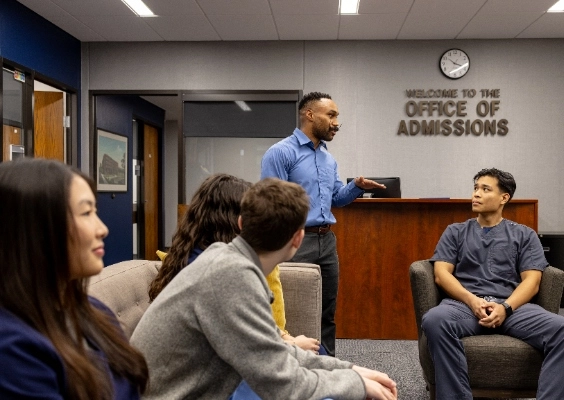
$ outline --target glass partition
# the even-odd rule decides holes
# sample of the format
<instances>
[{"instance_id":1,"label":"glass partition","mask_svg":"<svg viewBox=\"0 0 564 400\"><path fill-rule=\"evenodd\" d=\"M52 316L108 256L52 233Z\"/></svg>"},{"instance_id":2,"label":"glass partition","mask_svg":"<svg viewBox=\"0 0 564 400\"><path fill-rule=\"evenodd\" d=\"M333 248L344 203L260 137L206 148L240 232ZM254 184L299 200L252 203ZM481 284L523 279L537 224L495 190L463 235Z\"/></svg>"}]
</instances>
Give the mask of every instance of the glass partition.
<instances>
[{"instance_id":1,"label":"glass partition","mask_svg":"<svg viewBox=\"0 0 564 400\"><path fill-rule=\"evenodd\" d=\"M297 106L300 93L295 90L282 93L220 93L183 95L183 123L184 153L184 193L185 203L189 202L195 191L207 176L217 173L228 173L254 183L260 179L260 166L262 157L269 147L284 137L291 135L297 124Z\"/></svg>"},{"instance_id":2,"label":"glass partition","mask_svg":"<svg viewBox=\"0 0 564 400\"><path fill-rule=\"evenodd\" d=\"M212 174L219 173L227 173L254 183L260 179L260 166L262 157L268 148L282 138L241 138L209 137L187 137L185 141L186 167L186 199L188 203L194 193L205 178Z\"/></svg>"}]
</instances>

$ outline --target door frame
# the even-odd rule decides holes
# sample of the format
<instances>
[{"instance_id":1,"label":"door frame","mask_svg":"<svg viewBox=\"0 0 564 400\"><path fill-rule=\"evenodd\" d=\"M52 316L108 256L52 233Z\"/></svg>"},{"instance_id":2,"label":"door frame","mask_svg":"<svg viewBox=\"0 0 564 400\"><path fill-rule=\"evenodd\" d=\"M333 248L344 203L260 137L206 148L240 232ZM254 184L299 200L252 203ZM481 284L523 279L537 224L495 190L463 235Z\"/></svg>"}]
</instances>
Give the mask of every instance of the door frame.
<instances>
[{"instance_id":1,"label":"door frame","mask_svg":"<svg viewBox=\"0 0 564 400\"><path fill-rule=\"evenodd\" d=\"M97 155L96 133L97 129L96 124L96 97L101 96L124 95L149 96L176 96L181 103L181 92L174 90L88 90L88 100L89 116L88 120L89 134L88 138L89 148L89 167L90 175L96 184L95 176ZM163 250L165 241L165 214L163 197L164 189L163 173L164 153L164 127L155 126L151 121L147 121L143 118L133 113L131 117L138 121L138 131L143 124L147 124L157 128L158 134L158 146L159 158L158 169L159 191L158 195L159 213L159 224L158 245ZM143 220L143 216L139 217L139 206L138 208L138 232L140 231L139 220ZM139 243L144 245L144 237ZM178 134L182 139L181 129Z\"/></svg>"},{"instance_id":2,"label":"door frame","mask_svg":"<svg viewBox=\"0 0 564 400\"><path fill-rule=\"evenodd\" d=\"M22 130L24 135L25 157L33 157L34 151L34 82L37 80L64 92L66 97L66 106L65 115L70 116L70 127L65 129L66 141L67 145L66 150L67 158L66 163L78 168L82 161L79 158L79 151L80 143L79 136L78 89L65 84L8 59L0 57L0 66L20 71L24 73L26 77L23 96L22 124L23 124ZM0 120L3 120L3 75L0 75ZM0 135L0 149L3 145L3 139ZM6 161L1 158L4 157L0 153L0 161Z\"/></svg>"},{"instance_id":3,"label":"door frame","mask_svg":"<svg viewBox=\"0 0 564 400\"><path fill-rule=\"evenodd\" d=\"M136 212L137 214L138 256L144 259L151 259L156 256L153 254L148 258L144 251L146 242L144 233L146 225L144 196L145 188L145 173L146 161L143 156L144 152L144 126L150 126L156 129L157 133L157 149L158 155L157 174L158 186L157 190L158 226L157 245L158 249L162 249L164 244L164 207L163 195L164 191L163 172L163 157L164 153L163 138L163 129L156 126L134 114L133 117L137 122L137 138L137 149L132 153L137 153L137 159L141 164L142 178L137 189L138 193L138 204Z\"/></svg>"}]
</instances>

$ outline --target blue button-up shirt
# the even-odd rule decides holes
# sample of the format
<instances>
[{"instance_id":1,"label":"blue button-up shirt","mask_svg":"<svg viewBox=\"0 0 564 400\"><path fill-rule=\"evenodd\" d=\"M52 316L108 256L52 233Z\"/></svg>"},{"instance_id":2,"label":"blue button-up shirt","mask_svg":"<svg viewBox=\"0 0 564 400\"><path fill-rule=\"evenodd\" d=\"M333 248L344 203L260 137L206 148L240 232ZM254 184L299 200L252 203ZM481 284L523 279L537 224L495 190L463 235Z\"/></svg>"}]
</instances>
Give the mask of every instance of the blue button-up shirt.
<instances>
[{"instance_id":1,"label":"blue button-up shirt","mask_svg":"<svg viewBox=\"0 0 564 400\"><path fill-rule=\"evenodd\" d=\"M310 199L310 207L305 226L314 226L328 224L333 224L337 221L331 211L331 207L341 207L349 204L364 191L357 187L353 180L345 186L338 176L336 161L327 150L326 143L322 140L316 150L313 143L300 129L296 128L292 135L280 141L268 149L262 159L261 170L261 179L273 177L299 184L305 189Z\"/></svg>"}]
</instances>

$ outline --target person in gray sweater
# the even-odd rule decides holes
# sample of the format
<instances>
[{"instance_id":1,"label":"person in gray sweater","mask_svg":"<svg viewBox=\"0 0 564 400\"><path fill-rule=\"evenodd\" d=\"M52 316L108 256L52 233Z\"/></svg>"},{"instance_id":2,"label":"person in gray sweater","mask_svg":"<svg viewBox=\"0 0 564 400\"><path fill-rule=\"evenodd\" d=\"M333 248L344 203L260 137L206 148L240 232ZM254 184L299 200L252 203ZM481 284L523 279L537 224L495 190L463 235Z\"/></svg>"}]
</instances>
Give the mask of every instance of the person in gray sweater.
<instances>
[{"instance_id":1,"label":"person in gray sweater","mask_svg":"<svg viewBox=\"0 0 564 400\"><path fill-rule=\"evenodd\" d=\"M397 400L396 383L384 373L364 368L330 357L322 357L283 342L279 334L270 309L272 295L265 278L277 264L290 259L301 245L309 202L304 190L297 184L270 178L255 183L243 197L239 222L241 233L230 244L214 243L172 280L156 298L142 317L131 338L131 343L143 352L149 365L150 386L145 399L229 399L243 379L261 399L321 399L326 398L363 400L367 397L385 400Z\"/></svg>"}]
</instances>

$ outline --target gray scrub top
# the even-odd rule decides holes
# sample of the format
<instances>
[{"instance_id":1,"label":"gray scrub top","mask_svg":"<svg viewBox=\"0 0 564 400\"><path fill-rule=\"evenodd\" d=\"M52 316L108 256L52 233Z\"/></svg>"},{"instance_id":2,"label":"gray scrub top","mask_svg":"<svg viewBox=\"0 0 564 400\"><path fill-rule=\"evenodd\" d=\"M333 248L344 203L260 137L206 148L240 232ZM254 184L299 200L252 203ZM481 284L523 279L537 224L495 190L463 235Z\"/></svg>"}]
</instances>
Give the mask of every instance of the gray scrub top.
<instances>
[{"instance_id":1,"label":"gray scrub top","mask_svg":"<svg viewBox=\"0 0 564 400\"><path fill-rule=\"evenodd\" d=\"M502 299L508 298L521 281L520 273L527 270L544 270L548 264L541 243L535 231L526 226L504 219L497 225L487 232L482 229L475 218L462 222L449 225L442 235L430 261L443 261L455 265L453 274L466 289L477 296L492 296Z\"/></svg>"}]
</instances>

